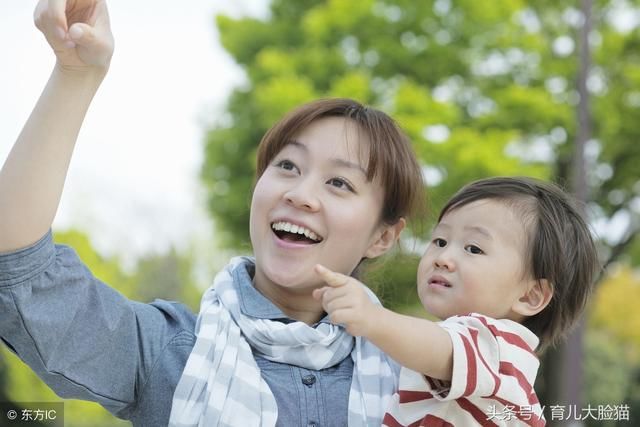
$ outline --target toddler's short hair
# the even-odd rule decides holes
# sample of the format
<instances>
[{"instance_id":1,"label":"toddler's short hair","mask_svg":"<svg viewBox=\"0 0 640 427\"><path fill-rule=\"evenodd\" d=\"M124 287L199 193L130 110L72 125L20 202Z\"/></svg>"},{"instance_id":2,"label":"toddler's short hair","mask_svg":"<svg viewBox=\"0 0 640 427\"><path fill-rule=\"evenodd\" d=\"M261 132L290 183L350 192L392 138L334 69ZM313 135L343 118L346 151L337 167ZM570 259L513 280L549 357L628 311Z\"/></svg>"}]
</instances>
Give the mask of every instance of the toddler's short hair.
<instances>
[{"instance_id":1,"label":"toddler's short hair","mask_svg":"<svg viewBox=\"0 0 640 427\"><path fill-rule=\"evenodd\" d=\"M461 189L450 199L442 210L438 219L439 222L446 213L478 200L490 199L502 202L514 210L528 231L525 242L525 269L524 274L535 279L547 279L554 292L549 304L540 312L522 322L540 338L539 350L543 350L548 346L554 344L570 330L583 311L592 292L595 276L599 266L596 247L589 229L574 198L554 184L526 177L493 177L472 182Z\"/></svg>"}]
</instances>

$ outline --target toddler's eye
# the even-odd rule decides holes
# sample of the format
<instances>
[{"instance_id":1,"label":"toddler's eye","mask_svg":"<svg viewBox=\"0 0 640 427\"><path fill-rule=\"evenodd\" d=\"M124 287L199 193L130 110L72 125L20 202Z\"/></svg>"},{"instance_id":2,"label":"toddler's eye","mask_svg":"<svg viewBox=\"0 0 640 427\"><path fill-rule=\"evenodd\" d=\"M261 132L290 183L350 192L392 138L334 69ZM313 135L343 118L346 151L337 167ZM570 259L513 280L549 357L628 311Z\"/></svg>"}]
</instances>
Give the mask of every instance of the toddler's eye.
<instances>
[{"instance_id":1,"label":"toddler's eye","mask_svg":"<svg viewBox=\"0 0 640 427\"><path fill-rule=\"evenodd\" d=\"M434 238L432 242L435 246L440 247L445 247L447 244L446 240L445 240L441 238Z\"/></svg>"},{"instance_id":2,"label":"toddler's eye","mask_svg":"<svg viewBox=\"0 0 640 427\"><path fill-rule=\"evenodd\" d=\"M478 246L472 245L467 245L465 249L470 253L473 254L483 254L484 252Z\"/></svg>"}]
</instances>

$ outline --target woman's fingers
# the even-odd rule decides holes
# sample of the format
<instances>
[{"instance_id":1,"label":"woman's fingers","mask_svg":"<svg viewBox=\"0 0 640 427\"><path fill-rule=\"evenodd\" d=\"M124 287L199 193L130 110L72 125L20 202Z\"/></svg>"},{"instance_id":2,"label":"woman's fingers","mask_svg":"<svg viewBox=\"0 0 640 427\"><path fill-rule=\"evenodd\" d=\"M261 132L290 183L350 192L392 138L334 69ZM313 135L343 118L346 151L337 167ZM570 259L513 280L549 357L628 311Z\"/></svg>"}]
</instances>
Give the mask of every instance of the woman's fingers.
<instances>
[{"instance_id":1,"label":"woman's fingers","mask_svg":"<svg viewBox=\"0 0 640 427\"><path fill-rule=\"evenodd\" d=\"M106 2L101 0L39 0L34 13L34 21L37 27L44 35L56 54L59 64L64 68L71 68L76 69L92 67L104 68L109 64L113 51L114 44L111 30Z\"/></svg>"},{"instance_id":2,"label":"woman's fingers","mask_svg":"<svg viewBox=\"0 0 640 427\"><path fill-rule=\"evenodd\" d=\"M49 26L49 28L61 28L66 34L67 27L66 8L67 0L41 0L36 9L40 8L41 12L40 18L44 20Z\"/></svg>"},{"instance_id":3,"label":"woman's fingers","mask_svg":"<svg viewBox=\"0 0 640 427\"><path fill-rule=\"evenodd\" d=\"M95 28L87 24L81 23L74 23L69 30L69 39L74 43L78 55L83 62L90 65L106 65L110 61L113 50L113 40L110 34L101 34L100 29Z\"/></svg>"},{"instance_id":4,"label":"woman's fingers","mask_svg":"<svg viewBox=\"0 0 640 427\"><path fill-rule=\"evenodd\" d=\"M77 23L71 26L68 33L70 38L74 43L83 45L87 45L96 38L92 33L92 28L85 24Z\"/></svg>"},{"instance_id":5,"label":"woman's fingers","mask_svg":"<svg viewBox=\"0 0 640 427\"><path fill-rule=\"evenodd\" d=\"M40 0L38 3L34 12L34 22L36 26L44 35L47 40L54 50L63 49L64 45L67 40L67 27L66 16L64 10L64 1L56 0Z\"/></svg>"}]
</instances>

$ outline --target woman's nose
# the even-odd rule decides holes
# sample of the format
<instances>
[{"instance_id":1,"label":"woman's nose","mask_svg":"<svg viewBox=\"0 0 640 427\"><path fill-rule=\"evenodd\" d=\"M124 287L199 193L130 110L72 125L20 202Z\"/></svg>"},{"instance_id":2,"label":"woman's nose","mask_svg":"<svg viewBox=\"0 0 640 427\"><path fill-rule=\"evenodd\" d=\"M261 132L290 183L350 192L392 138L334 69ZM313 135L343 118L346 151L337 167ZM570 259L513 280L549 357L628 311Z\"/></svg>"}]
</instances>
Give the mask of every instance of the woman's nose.
<instances>
[{"instance_id":1,"label":"woman's nose","mask_svg":"<svg viewBox=\"0 0 640 427\"><path fill-rule=\"evenodd\" d=\"M320 203L317 194L317 189L307 180L301 180L284 194L284 197L287 203L299 209L310 211L315 211L319 209Z\"/></svg>"}]
</instances>

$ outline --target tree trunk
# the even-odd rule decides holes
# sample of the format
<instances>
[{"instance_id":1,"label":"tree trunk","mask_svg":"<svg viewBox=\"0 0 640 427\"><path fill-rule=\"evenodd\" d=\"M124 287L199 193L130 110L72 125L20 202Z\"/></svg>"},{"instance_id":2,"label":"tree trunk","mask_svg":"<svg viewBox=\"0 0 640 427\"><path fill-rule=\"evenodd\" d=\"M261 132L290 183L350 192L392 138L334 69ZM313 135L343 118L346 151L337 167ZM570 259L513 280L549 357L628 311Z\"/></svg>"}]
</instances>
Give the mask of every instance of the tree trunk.
<instances>
[{"instance_id":1,"label":"tree trunk","mask_svg":"<svg viewBox=\"0 0 640 427\"><path fill-rule=\"evenodd\" d=\"M584 324L584 316L564 343L546 357L546 362L550 365L545 371L546 376L547 406L546 413L548 418L551 414L550 405L561 405L564 414L563 419L548 419L549 425L578 426L583 426L584 422L580 418L584 404L582 391L584 390L583 350ZM578 200L586 203L589 198L585 159L585 146L591 137L591 120L589 106L589 97L587 82L591 58L590 58L589 35L591 31L591 24L592 0L582 0L581 7L583 18L583 24L579 33L579 62L576 86L579 97L579 102L577 106L577 129L572 166L572 172L571 189Z\"/></svg>"}]
</instances>

